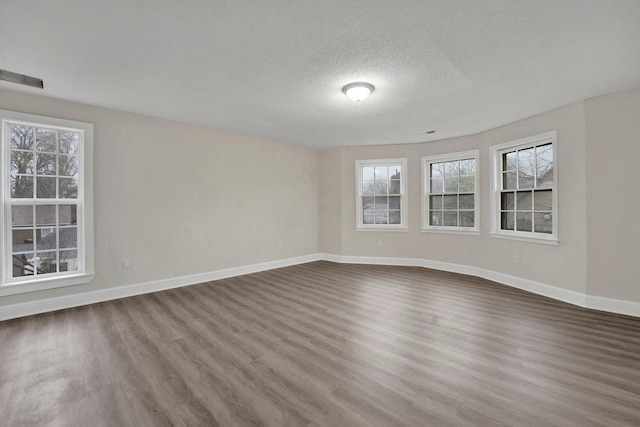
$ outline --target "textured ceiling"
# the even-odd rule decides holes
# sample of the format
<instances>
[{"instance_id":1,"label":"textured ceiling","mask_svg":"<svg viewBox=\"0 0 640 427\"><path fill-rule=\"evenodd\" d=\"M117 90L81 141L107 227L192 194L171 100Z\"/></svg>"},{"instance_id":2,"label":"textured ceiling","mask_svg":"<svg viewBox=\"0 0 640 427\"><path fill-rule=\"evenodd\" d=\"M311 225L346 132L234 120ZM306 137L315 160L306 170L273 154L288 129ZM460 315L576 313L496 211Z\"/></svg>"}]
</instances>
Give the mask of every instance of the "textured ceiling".
<instances>
[{"instance_id":1,"label":"textured ceiling","mask_svg":"<svg viewBox=\"0 0 640 427\"><path fill-rule=\"evenodd\" d=\"M150 0L3 0L0 15L0 68L44 79L44 91L0 81L0 87L216 128L292 144L324 149L338 146L422 142L479 132L594 96L640 86L640 0L492 0L342 1ZM377 87L368 100L354 104L340 90L352 81L368 81Z\"/></svg>"}]
</instances>

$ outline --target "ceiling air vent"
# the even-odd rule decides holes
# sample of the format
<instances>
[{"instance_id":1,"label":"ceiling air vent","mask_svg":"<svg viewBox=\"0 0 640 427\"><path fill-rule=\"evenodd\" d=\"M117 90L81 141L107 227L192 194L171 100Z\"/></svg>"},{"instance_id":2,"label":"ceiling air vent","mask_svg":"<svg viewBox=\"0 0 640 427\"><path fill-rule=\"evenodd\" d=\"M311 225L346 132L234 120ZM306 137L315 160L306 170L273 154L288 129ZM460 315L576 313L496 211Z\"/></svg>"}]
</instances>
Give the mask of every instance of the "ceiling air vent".
<instances>
[{"instance_id":1,"label":"ceiling air vent","mask_svg":"<svg viewBox=\"0 0 640 427\"><path fill-rule=\"evenodd\" d=\"M33 77L4 70L0 70L0 80L8 81L14 83L21 84L37 88L43 89L44 87L43 80Z\"/></svg>"}]
</instances>

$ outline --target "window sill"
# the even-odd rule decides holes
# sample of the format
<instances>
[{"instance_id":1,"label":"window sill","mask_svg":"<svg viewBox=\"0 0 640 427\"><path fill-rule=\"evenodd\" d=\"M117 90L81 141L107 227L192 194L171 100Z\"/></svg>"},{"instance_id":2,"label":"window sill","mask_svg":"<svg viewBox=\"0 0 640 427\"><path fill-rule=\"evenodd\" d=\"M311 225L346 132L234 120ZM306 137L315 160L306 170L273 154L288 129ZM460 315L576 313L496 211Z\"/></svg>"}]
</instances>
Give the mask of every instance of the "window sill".
<instances>
[{"instance_id":1,"label":"window sill","mask_svg":"<svg viewBox=\"0 0 640 427\"><path fill-rule=\"evenodd\" d=\"M480 230L474 229L457 229L435 228L422 228L421 232L425 233L446 234L472 235L481 235Z\"/></svg>"},{"instance_id":2,"label":"window sill","mask_svg":"<svg viewBox=\"0 0 640 427\"><path fill-rule=\"evenodd\" d=\"M370 232L368 231L379 232L407 232L409 231L408 227L356 227L356 231L363 231Z\"/></svg>"},{"instance_id":3,"label":"window sill","mask_svg":"<svg viewBox=\"0 0 640 427\"><path fill-rule=\"evenodd\" d=\"M85 284L89 283L96 275L86 273L50 278L38 279L29 281L8 283L3 284L0 288L0 296L14 295L19 294L38 291L53 289L70 286Z\"/></svg>"},{"instance_id":4,"label":"window sill","mask_svg":"<svg viewBox=\"0 0 640 427\"><path fill-rule=\"evenodd\" d=\"M514 235L491 232L490 235L491 237L495 238L525 242L529 243L549 245L554 246L558 246L559 242L556 238L550 237L548 238L542 237Z\"/></svg>"}]
</instances>

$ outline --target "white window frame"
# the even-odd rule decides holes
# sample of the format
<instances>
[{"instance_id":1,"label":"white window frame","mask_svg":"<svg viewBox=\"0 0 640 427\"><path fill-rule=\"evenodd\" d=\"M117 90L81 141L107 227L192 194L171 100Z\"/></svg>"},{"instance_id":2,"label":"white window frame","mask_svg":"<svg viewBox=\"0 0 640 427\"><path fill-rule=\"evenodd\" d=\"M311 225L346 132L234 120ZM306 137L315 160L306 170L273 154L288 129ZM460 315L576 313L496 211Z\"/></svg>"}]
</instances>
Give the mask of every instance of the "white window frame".
<instances>
[{"instance_id":1,"label":"white window frame","mask_svg":"<svg viewBox=\"0 0 640 427\"><path fill-rule=\"evenodd\" d=\"M2 229L0 236L0 296L24 293L67 286L89 283L95 275L94 267L93 188L93 124L10 111L0 110L0 120L2 143L1 155L2 169L0 176L0 222ZM50 128L76 131L80 134L78 149L79 170L77 207L78 227L77 232L78 270L69 272L61 272L37 276L12 277L11 216L10 189L10 146L9 123L17 123Z\"/></svg>"},{"instance_id":2,"label":"white window frame","mask_svg":"<svg viewBox=\"0 0 640 427\"><path fill-rule=\"evenodd\" d=\"M490 234L492 237L552 245L558 245L558 185L557 172L558 168L557 145L557 131L552 131L500 144L490 147L492 177L491 184L490 205L492 210ZM502 153L543 145L552 143L553 161L553 185L542 187L552 190L552 234L535 232L508 230L501 229L501 202L502 180Z\"/></svg>"},{"instance_id":3,"label":"white window frame","mask_svg":"<svg viewBox=\"0 0 640 427\"><path fill-rule=\"evenodd\" d=\"M356 160L355 164L356 168L356 229L360 231L408 231L408 215L407 186L407 158L394 158L392 159L382 159ZM363 182L363 176L362 172L364 167L379 166L391 166L394 165L400 165L402 169L400 176L401 218L400 224L365 224L363 220L362 192Z\"/></svg>"},{"instance_id":4,"label":"white window frame","mask_svg":"<svg viewBox=\"0 0 640 427\"><path fill-rule=\"evenodd\" d=\"M422 231L427 232L465 234L469 234L476 235L480 234L480 217L479 194L479 149L466 151L421 157L422 171ZM431 164L454 161L464 160L473 159L475 163L474 214L474 227L450 226L433 226L429 224L430 198L430 170Z\"/></svg>"}]
</instances>

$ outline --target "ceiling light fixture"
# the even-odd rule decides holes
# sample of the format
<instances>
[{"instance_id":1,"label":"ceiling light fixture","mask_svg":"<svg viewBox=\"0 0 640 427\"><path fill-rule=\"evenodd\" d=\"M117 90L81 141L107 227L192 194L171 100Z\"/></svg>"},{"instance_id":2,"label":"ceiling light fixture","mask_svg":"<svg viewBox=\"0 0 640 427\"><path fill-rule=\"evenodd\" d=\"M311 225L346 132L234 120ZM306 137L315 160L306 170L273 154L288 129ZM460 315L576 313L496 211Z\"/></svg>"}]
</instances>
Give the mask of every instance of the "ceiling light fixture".
<instances>
[{"instance_id":1,"label":"ceiling light fixture","mask_svg":"<svg viewBox=\"0 0 640 427\"><path fill-rule=\"evenodd\" d=\"M21 84L37 88L44 89L43 81L41 79L0 69L0 80L8 81L14 83Z\"/></svg>"},{"instance_id":2,"label":"ceiling light fixture","mask_svg":"<svg viewBox=\"0 0 640 427\"><path fill-rule=\"evenodd\" d=\"M345 85L342 90L348 98L350 98L352 101L359 102L367 98L375 89L373 85L369 83L363 82L355 82Z\"/></svg>"}]
</instances>

